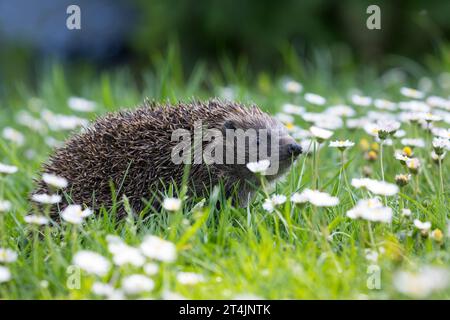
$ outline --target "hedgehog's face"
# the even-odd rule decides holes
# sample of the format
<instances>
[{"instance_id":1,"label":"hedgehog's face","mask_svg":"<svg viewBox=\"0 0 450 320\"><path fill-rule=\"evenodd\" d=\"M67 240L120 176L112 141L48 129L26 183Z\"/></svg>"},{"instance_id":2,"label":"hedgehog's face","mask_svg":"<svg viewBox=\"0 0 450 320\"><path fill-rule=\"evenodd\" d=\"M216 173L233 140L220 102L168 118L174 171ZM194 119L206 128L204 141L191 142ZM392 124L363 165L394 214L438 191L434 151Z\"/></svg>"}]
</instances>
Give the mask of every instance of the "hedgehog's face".
<instances>
[{"instance_id":1,"label":"hedgehog's face","mask_svg":"<svg viewBox=\"0 0 450 320\"><path fill-rule=\"evenodd\" d=\"M232 163L226 161L227 166L240 177L246 178L254 176L254 173L250 172L246 165L250 162L254 162L264 160L269 160L271 165L266 172L266 177L270 180L274 179L286 172L289 167L302 151L300 145L290 136L285 128L278 120L274 119L264 114L255 118L251 123L234 120L226 120L223 125L225 136L225 151L224 156L233 160Z\"/></svg>"}]
</instances>

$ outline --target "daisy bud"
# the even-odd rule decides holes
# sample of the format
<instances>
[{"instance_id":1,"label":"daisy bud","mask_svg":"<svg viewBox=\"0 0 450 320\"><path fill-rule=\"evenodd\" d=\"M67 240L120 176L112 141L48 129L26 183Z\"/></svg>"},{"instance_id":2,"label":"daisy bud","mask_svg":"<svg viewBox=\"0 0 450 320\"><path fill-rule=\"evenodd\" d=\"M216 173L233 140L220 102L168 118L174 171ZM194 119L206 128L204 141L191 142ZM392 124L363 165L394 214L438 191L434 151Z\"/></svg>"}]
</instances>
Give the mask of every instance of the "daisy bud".
<instances>
[{"instance_id":1,"label":"daisy bud","mask_svg":"<svg viewBox=\"0 0 450 320\"><path fill-rule=\"evenodd\" d=\"M378 137L382 140L386 140L389 135L393 135L400 127L400 123L396 121L379 121L377 125L378 133Z\"/></svg>"},{"instance_id":2,"label":"daisy bud","mask_svg":"<svg viewBox=\"0 0 450 320\"><path fill-rule=\"evenodd\" d=\"M436 229L431 232L430 237L434 240L439 243L442 242L443 238L443 233L440 229Z\"/></svg>"},{"instance_id":3,"label":"daisy bud","mask_svg":"<svg viewBox=\"0 0 450 320\"><path fill-rule=\"evenodd\" d=\"M387 138L389 135L390 134L386 131L382 130L378 130L378 135L379 139L383 140L387 139Z\"/></svg>"},{"instance_id":4,"label":"daisy bud","mask_svg":"<svg viewBox=\"0 0 450 320\"><path fill-rule=\"evenodd\" d=\"M373 150L369 151L367 154L366 152L365 158L370 161L375 161L377 158L377 153L374 151Z\"/></svg>"},{"instance_id":5,"label":"daisy bud","mask_svg":"<svg viewBox=\"0 0 450 320\"><path fill-rule=\"evenodd\" d=\"M444 138L434 138L432 143L433 147L435 153L440 156L440 155L444 154L445 150L450 146L449 140Z\"/></svg>"},{"instance_id":6,"label":"daisy bud","mask_svg":"<svg viewBox=\"0 0 450 320\"><path fill-rule=\"evenodd\" d=\"M375 151L379 151L379 144L375 142L374 141L371 145L371 149Z\"/></svg>"},{"instance_id":7,"label":"daisy bud","mask_svg":"<svg viewBox=\"0 0 450 320\"><path fill-rule=\"evenodd\" d=\"M365 140L364 138L362 139L361 139L359 143L360 147L363 151L368 151L370 147L370 145L366 138Z\"/></svg>"},{"instance_id":8,"label":"daisy bud","mask_svg":"<svg viewBox=\"0 0 450 320\"><path fill-rule=\"evenodd\" d=\"M410 217L412 213L410 209L406 208L403 208L401 212L401 215L404 217Z\"/></svg>"},{"instance_id":9,"label":"daisy bud","mask_svg":"<svg viewBox=\"0 0 450 320\"><path fill-rule=\"evenodd\" d=\"M431 152L431 157L433 161L435 164L439 164L439 162L443 160L446 154L446 152L445 152L441 155L436 154L436 152L434 151Z\"/></svg>"},{"instance_id":10,"label":"daisy bud","mask_svg":"<svg viewBox=\"0 0 450 320\"><path fill-rule=\"evenodd\" d=\"M366 177L370 177L373 173L373 172L372 168L368 166L364 166L363 169L363 175Z\"/></svg>"},{"instance_id":11,"label":"daisy bud","mask_svg":"<svg viewBox=\"0 0 450 320\"><path fill-rule=\"evenodd\" d=\"M400 187L406 186L409 182L411 175L407 174L399 174L395 176L395 180L396 184Z\"/></svg>"}]
</instances>

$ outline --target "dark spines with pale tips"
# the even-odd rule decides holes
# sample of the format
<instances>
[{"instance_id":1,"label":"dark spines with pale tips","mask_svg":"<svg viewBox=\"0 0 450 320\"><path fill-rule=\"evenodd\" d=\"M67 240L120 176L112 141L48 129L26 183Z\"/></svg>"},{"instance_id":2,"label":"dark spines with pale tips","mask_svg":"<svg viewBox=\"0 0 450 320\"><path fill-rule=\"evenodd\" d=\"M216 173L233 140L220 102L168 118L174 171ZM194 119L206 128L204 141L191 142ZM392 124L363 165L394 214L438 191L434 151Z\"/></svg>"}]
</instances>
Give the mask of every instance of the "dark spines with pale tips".
<instances>
[{"instance_id":1,"label":"dark spines with pale tips","mask_svg":"<svg viewBox=\"0 0 450 320\"><path fill-rule=\"evenodd\" d=\"M115 188L118 201L126 194L133 211L140 212L145 206L144 200L161 199L163 186L173 183L180 187L186 166L174 164L171 159L171 150L179 142L171 141L172 132L177 129L186 129L193 132L196 121L201 121L204 127L223 130L225 122L230 122L242 128L271 128L275 126L282 126L279 122L260 110L257 106L244 106L238 103L212 100L205 102L193 101L188 103L162 104L147 101L137 109L109 114L97 120L82 132L69 138L62 147L58 149L43 166L43 172L52 173L65 178L69 181L68 188L59 191L64 201L51 209L52 217L58 219L58 212L71 203L84 205L97 210L102 206L111 207L113 203L111 185ZM248 194L249 187L245 187L246 180L252 180L253 176L244 166L222 165L207 165L203 163L191 166L189 177L189 190L199 193L207 193L222 180L226 190L230 191L236 184L240 184L239 197L245 198ZM36 190L32 193L53 193L43 181L38 181ZM119 205L118 214L123 215L125 210Z\"/></svg>"}]
</instances>

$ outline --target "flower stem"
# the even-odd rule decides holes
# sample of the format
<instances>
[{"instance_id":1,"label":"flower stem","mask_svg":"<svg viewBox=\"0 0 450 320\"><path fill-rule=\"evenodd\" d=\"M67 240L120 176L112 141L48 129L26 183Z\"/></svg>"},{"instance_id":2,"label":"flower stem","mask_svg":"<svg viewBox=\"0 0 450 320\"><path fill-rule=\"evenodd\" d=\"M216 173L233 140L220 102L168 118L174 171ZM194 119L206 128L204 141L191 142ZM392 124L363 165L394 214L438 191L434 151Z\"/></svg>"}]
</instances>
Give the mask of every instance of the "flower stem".
<instances>
[{"instance_id":1,"label":"flower stem","mask_svg":"<svg viewBox=\"0 0 450 320\"><path fill-rule=\"evenodd\" d=\"M384 173L383 158L383 145L384 141L382 140L380 144L380 162L381 172L382 180L384 183L385 179Z\"/></svg>"},{"instance_id":2,"label":"flower stem","mask_svg":"<svg viewBox=\"0 0 450 320\"><path fill-rule=\"evenodd\" d=\"M440 155L438 155L439 167L440 182L441 192L442 196L444 193L444 184L443 180L442 165L442 159Z\"/></svg>"},{"instance_id":3,"label":"flower stem","mask_svg":"<svg viewBox=\"0 0 450 320\"><path fill-rule=\"evenodd\" d=\"M339 192L340 191L343 177L345 175L344 170L344 161L345 163L344 155L344 151L341 151L341 167L340 172L339 179L338 194Z\"/></svg>"},{"instance_id":4,"label":"flower stem","mask_svg":"<svg viewBox=\"0 0 450 320\"><path fill-rule=\"evenodd\" d=\"M318 191L319 187L319 175L318 171L319 167L319 156L320 148L320 144L317 140L317 147L315 143L314 146L314 169L315 183L315 187Z\"/></svg>"},{"instance_id":5,"label":"flower stem","mask_svg":"<svg viewBox=\"0 0 450 320\"><path fill-rule=\"evenodd\" d=\"M417 173L415 176L415 187L414 194L416 197L419 192L419 178Z\"/></svg>"},{"instance_id":6,"label":"flower stem","mask_svg":"<svg viewBox=\"0 0 450 320\"><path fill-rule=\"evenodd\" d=\"M382 181L385 182L384 168L383 161L383 150L384 140L382 140L380 144L380 163L381 171ZM387 206L387 197L385 196L384 198L385 206Z\"/></svg>"},{"instance_id":7,"label":"flower stem","mask_svg":"<svg viewBox=\"0 0 450 320\"><path fill-rule=\"evenodd\" d=\"M370 221L367 221L369 234L370 239L372 248L375 249L376 249L376 244L375 242L373 233L372 228Z\"/></svg>"}]
</instances>

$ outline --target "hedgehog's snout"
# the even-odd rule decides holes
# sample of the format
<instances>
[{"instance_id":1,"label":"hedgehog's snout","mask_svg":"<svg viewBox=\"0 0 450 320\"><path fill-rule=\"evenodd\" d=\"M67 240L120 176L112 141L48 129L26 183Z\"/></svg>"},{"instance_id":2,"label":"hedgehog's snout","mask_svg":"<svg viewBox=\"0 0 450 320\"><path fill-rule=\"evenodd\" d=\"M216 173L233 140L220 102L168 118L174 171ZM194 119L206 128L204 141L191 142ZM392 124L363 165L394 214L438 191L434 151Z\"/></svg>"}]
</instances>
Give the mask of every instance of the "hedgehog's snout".
<instances>
[{"instance_id":1,"label":"hedgehog's snout","mask_svg":"<svg viewBox=\"0 0 450 320\"><path fill-rule=\"evenodd\" d=\"M290 162L293 159L297 158L302 152L302 147L290 136L289 135L282 137L279 141L279 150L280 160L282 161L286 161Z\"/></svg>"},{"instance_id":2,"label":"hedgehog's snout","mask_svg":"<svg viewBox=\"0 0 450 320\"><path fill-rule=\"evenodd\" d=\"M295 143L291 143L293 144L289 144L287 148L288 152L291 156L296 157L302 153L302 148L299 144Z\"/></svg>"}]
</instances>

